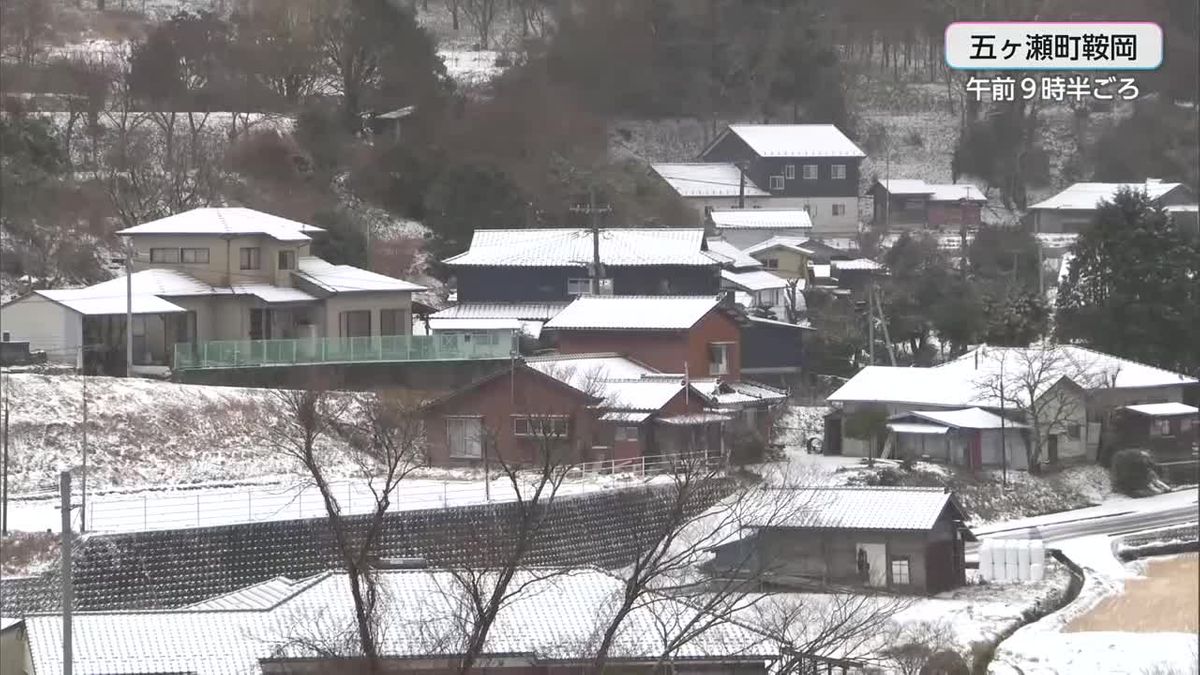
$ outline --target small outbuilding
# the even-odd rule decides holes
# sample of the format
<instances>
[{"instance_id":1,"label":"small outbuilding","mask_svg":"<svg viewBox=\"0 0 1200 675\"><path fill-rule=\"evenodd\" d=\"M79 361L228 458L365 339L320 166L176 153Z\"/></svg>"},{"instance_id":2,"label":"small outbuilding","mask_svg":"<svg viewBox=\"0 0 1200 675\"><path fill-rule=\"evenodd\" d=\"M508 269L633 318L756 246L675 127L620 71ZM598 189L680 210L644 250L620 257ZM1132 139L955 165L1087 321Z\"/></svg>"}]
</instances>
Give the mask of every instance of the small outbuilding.
<instances>
[{"instance_id":1,"label":"small outbuilding","mask_svg":"<svg viewBox=\"0 0 1200 675\"><path fill-rule=\"evenodd\" d=\"M1115 417L1117 436L1116 449L1141 448L1151 450L1159 460L1173 460L1194 458L1200 438L1200 408L1179 402L1160 402L1126 405L1117 411Z\"/></svg>"},{"instance_id":2,"label":"small outbuilding","mask_svg":"<svg viewBox=\"0 0 1200 675\"><path fill-rule=\"evenodd\" d=\"M840 486L765 489L760 504L754 505L742 523L748 535L715 548L711 569L716 575L752 578L767 586L796 588L862 586L916 594L933 594L965 584L964 542L976 540L964 523L966 517L950 492L937 488Z\"/></svg>"},{"instance_id":3,"label":"small outbuilding","mask_svg":"<svg viewBox=\"0 0 1200 675\"><path fill-rule=\"evenodd\" d=\"M894 455L899 458L923 459L961 466L975 470L987 467L1027 468L1025 433L1029 426L976 407L955 410L935 410L913 411L891 417L887 426L894 444Z\"/></svg>"}]
</instances>

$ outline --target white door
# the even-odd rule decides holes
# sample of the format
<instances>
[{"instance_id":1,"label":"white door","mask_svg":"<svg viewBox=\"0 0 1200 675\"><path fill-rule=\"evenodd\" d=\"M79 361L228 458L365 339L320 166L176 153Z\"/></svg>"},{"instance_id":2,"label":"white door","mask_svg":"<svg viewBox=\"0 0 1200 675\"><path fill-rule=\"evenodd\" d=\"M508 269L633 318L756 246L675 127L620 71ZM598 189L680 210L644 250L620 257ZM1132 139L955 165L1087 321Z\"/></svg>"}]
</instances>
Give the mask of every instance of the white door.
<instances>
[{"instance_id":1,"label":"white door","mask_svg":"<svg viewBox=\"0 0 1200 675\"><path fill-rule=\"evenodd\" d=\"M860 579L863 579L868 586L877 587L887 586L886 549L886 544L874 544L858 543L856 553L856 562Z\"/></svg>"}]
</instances>

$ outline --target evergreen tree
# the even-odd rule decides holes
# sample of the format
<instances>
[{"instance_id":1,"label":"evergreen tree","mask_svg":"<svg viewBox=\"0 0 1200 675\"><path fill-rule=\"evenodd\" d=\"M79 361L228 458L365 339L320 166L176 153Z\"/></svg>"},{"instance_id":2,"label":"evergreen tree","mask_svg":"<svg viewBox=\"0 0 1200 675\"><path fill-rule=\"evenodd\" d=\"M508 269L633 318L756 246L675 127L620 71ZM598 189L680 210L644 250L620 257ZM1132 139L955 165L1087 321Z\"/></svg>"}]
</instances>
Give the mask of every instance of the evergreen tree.
<instances>
[{"instance_id":1,"label":"evergreen tree","mask_svg":"<svg viewBox=\"0 0 1200 675\"><path fill-rule=\"evenodd\" d=\"M1082 343L1104 352L1182 372L1195 373L1200 364L1200 242L1176 228L1167 213L1153 204L1145 193L1124 189L1110 202L1103 202L1091 227L1082 233L1072 249L1073 259L1058 292L1056 323L1059 340Z\"/></svg>"}]
</instances>

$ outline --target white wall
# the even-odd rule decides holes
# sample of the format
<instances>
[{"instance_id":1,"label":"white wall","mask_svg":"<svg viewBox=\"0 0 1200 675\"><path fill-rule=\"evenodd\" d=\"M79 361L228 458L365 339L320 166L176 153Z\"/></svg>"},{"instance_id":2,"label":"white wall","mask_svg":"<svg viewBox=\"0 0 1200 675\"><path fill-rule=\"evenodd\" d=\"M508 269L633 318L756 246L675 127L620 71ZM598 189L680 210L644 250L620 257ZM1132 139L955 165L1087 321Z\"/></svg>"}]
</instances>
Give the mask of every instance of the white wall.
<instances>
[{"instance_id":1,"label":"white wall","mask_svg":"<svg viewBox=\"0 0 1200 675\"><path fill-rule=\"evenodd\" d=\"M746 197L745 208L782 209L796 209L801 210L812 206L810 217L813 223L812 234L831 235L848 235L857 233L859 224L858 197ZM738 197L733 197L685 197L684 201L693 207L699 216L699 222L703 224L706 209L738 209ZM845 207L843 215L834 216L832 208L835 203Z\"/></svg>"},{"instance_id":2,"label":"white wall","mask_svg":"<svg viewBox=\"0 0 1200 675\"><path fill-rule=\"evenodd\" d=\"M29 341L31 350L45 350L49 361L61 363L71 363L81 366L79 348L82 342L82 315L66 307L34 293L12 302L0 309L0 331L10 332L12 341Z\"/></svg>"},{"instance_id":3,"label":"white wall","mask_svg":"<svg viewBox=\"0 0 1200 675\"><path fill-rule=\"evenodd\" d=\"M808 228L718 228L718 232L732 245L742 250L776 236L807 238L810 232Z\"/></svg>"}]
</instances>

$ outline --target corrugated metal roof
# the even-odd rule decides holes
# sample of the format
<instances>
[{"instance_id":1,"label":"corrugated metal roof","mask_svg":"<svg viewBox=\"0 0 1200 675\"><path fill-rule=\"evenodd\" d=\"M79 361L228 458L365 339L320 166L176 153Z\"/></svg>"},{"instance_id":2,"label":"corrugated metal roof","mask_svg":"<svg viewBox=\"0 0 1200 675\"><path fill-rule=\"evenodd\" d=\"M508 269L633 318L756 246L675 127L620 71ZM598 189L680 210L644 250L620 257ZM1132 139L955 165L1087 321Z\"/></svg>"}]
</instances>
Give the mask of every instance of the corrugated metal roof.
<instances>
[{"instance_id":1,"label":"corrugated metal roof","mask_svg":"<svg viewBox=\"0 0 1200 675\"><path fill-rule=\"evenodd\" d=\"M267 284L239 284L232 287L235 293L252 295L269 304L305 302L313 302L319 299L297 288Z\"/></svg>"},{"instance_id":2,"label":"corrugated metal roof","mask_svg":"<svg viewBox=\"0 0 1200 675\"><path fill-rule=\"evenodd\" d=\"M214 235L266 235L278 241L291 242L301 242L310 241L309 233L325 232L320 228L251 209L236 207L219 207L215 208L198 208L118 231L119 235L166 234L189 235L193 234Z\"/></svg>"},{"instance_id":3,"label":"corrugated metal roof","mask_svg":"<svg viewBox=\"0 0 1200 675\"><path fill-rule=\"evenodd\" d=\"M761 263L724 239L718 238L709 238L706 243L710 254L721 257L724 263L736 269L753 268L761 267Z\"/></svg>"},{"instance_id":4,"label":"corrugated metal roof","mask_svg":"<svg viewBox=\"0 0 1200 675\"><path fill-rule=\"evenodd\" d=\"M884 269L883 265L867 258L860 258L852 260L836 260L831 263L834 269L847 270L858 270L871 271Z\"/></svg>"},{"instance_id":5,"label":"corrugated metal roof","mask_svg":"<svg viewBox=\"0 0 1200 675\"><path fill-rule=\"evenodd\" d=\"M328 573L301 580L294 580L284 576L280 576L236 591L187 606L182 609L191 610L268 610L327 577Z\"/></svg>"},{"instance_id":6,"label":"corrugated metal roof","mask_svg":"<svg viewBox=\"0 0 1200 675\"><path fill-rule=\"evenodd\" d=\"M892 195L926 195L933 201L957 201L965 198L970 201L986 202L986 196L975 185L968 183L946 184L931 184L919 179L892 179L877 181L882 186Z\"/></svg>"},{"instance_id":7,"label":"corrugated metal roof","mask_svg":"<svg viewBox=\"0 0 1200 675\"><path fill-rule=\"evenodd\" d=\"M730 421L732 417L723 414L707 412L693 413L683 414L658 418L656 421L663 424L674 426L693 426L720 423Z\"/></svg>"},{"instance_id":8,"label":"corrugated metal roof","mask_svg":"<svg viewBox=\"0 0 1200 675\"><path fill-rule=\"evenodd\" d=\"M757 291L784 288L788 287L788 281L766 270L753 270L745 272L736 272L728 270L721 270L722 279L735 287L751 291Z\"/></svg>"},{"instance_id":9,"label":"corrugated metal roof","mask_svg":"<svg viewBox=\"0 0 1200 675\"><path fill-rule=\"evenodd\" d=\"M455 305L430 315L430 319L492 319L549 320L568 306L570 302L524 303L499 303L481 302L479 303L463 303Z\"/></svg>"},{"instance_id":10,"label":"corrugated metal roof","mask_svg":"<svg viewBox=\"0 0 1200 675\"><path fill-rule=\"evenodd\" d=\"M660 163L652 165L653 170L667 182L681 197L736 197L743 192L741 172L735 164L729 163ZM747 176L745 176L744 195L748 197L770 197L770 193L762 189Z\"/></svg>"},{"instance_id":11,"label":"corrugated metal roof","mask_svg":"<svg viewBox=\"0 0 1200 675\"><path fill-rule=\"evenodd\" d=\"M540 357L527 357L526 365L563 382L578 390L590 393L599 387L598 383L608 380L622 380L635 379L655 371L626 357L612 354L556 355Z\"/></svg>"},{"instance_id":12,"label":"corrugated metal roof","mask_svg":"<svg viewBox=\"0 0 1200 675\"><path fill-rule=\"evenodd\" d=\"M469 251L444 260L445 264L452 266L551 267L574 267L584 271L593 259L593 236L590 230L585 229L541 229L475 230ZM599 249L601 264L616 266L715 266L719 262L704 252L704 230L696 228L607 228L600 231Z\"/></svg>"},{"instance_id":13,"label":"corrugated metal roof","mask_svg":"<svg viewBox=\"0 0 1200 675\"><path fill-rule=\"evenodd\" d=\"M316 257L307 256L299 259L297 271L293 272L295 276L309 282L326 291L333 293L381 291L416 291L427 290L422 286L348 265L335 265Z\"/></svg>"},{"instance_id":14,"label":"corrugated metal roof","mask_svg":"<svg viewBox=\"0 0 1200 675\"><path fill-rule=\"evenodd\" d=\"M653 415L653 412L643 411L610 411L602 414L599 419L603 421L620 423L639 424L643 423Z\"/></svg>"},{"instance_id":15,"label":"corrugated metal roof","mask_svg":"<svg viewBox=\"0 0 1200 675\"><path fill-rule=\"evenodd\" d=\"M434 331L459 331L482 330L522 330L523 322L517 319L473 318L431 318L429 320L430 329Z\"/></svg>"},{"instance_id":16,"label":"corrugated metal roof","mask_svg":"<svg viewBox=\"0 0 1200 675\"><path fill-rule=\"evenodd\" d=\"M1192 406L1177 402L1166 402L1162 403L1158 403L1131 405L1125 406L1126 409L1145 415L1153 417L1162 417L1188 415L1194 415L1200 411L1197 407Z\"/></svg>"},{"instance_id":17,"label":"corrugated metal roof","mask_svg":"<svg viewBox=\"0 0 1200 675\"><path fill-rule=\"evenodd\" d=\"M189 672L205 675L260 672L260 658L318 656L304 647L303 637L329 635L353 625L353 606L344 574L328 574L289 599L268 609L189 609L131 612L76 612L73 617L74 666L77 672ZM597 616L604 616L614 598L621 594L623 580L598 570L518 570L509 588L526 588L509 601L492 626L484 648L484 654L528 654L540 660L589 661ZM449 572L424 570L416 571L382 571L376 575L382 597L389 599L380 612L379 652L387 657L454 655L462 639L457 610L467 599L464 589ZM682 645L674 658L757 661L777 656L777 647L763 636L735 623L695 616L702 610L662 595L632 610L612 647L615 658L656 659L663 650L657 631L665 612L683 625L712 623L712 627ZM30 656L36 673L52 673L62 671L62 618L54 615L31 615L26 618Z\"/></svg>"},{"instance_id":18,"label":"corrugated metal roof","mask_svg":"<svg viewBox=\"0 0 1200 675\"><path fill-rule=\"evenodd\" d=\"M576 300L546 324L546 329L563 330L686 330L718 306L718 300L710 296L586 296Z\"/></svg>"},{"instance_id":19,"label":"corrugated metal roof","mask_svg":"<svg viewBox=\"0 0 1200 675\"><path fill-rule=\"evenodd\" d=\"M939 488L859 487L838 487L777 488L764 491L770 503L755 511L747 524L753 527L773 527L807 529L841 529L925 531L933 528L938 518L951 500L951 494Z\"/></svg>"},{"instance_id":20,"label":"corrugated metal roof","mask_svg":"<svg viewBox=\"0 0 1200 675\"><path fill-rule=\"evenodd\" d=\"M751 208L749 209L715 209L710 212L710 217L716 229L811 229L813 225L809 213L803 210L783 209L765 209Z\"/></svg>"},{"instance_id":21,"label":"corrugated metal roof","mask_svg":"<svg viewBox=\"0 0 1200 675\"><path fill-rule=\"evenodd\" d=\"M1030 210L1039 209L1091 210L1097 208L1100 200L1112 200L1121 188L1125 188L1146 193L1150 199L1158 199L1183 184L1172 183L1148 181L1144 183L1098 183L1084 182L1076 183L1054 195L1029 207Z\"/></svg>"},{"instance_id":22,"label":"corrugated metal roof","mask_svg":"<svg viewBox=\"0 0 1200 675\"><path fill-rule=\"evenodd\" d=\"M830 124L738 124L728 126L728 132L736 134L761 157L836 157L859 158L866 157L865 153L834 125Z\"/></svg>"}]
</instances>

